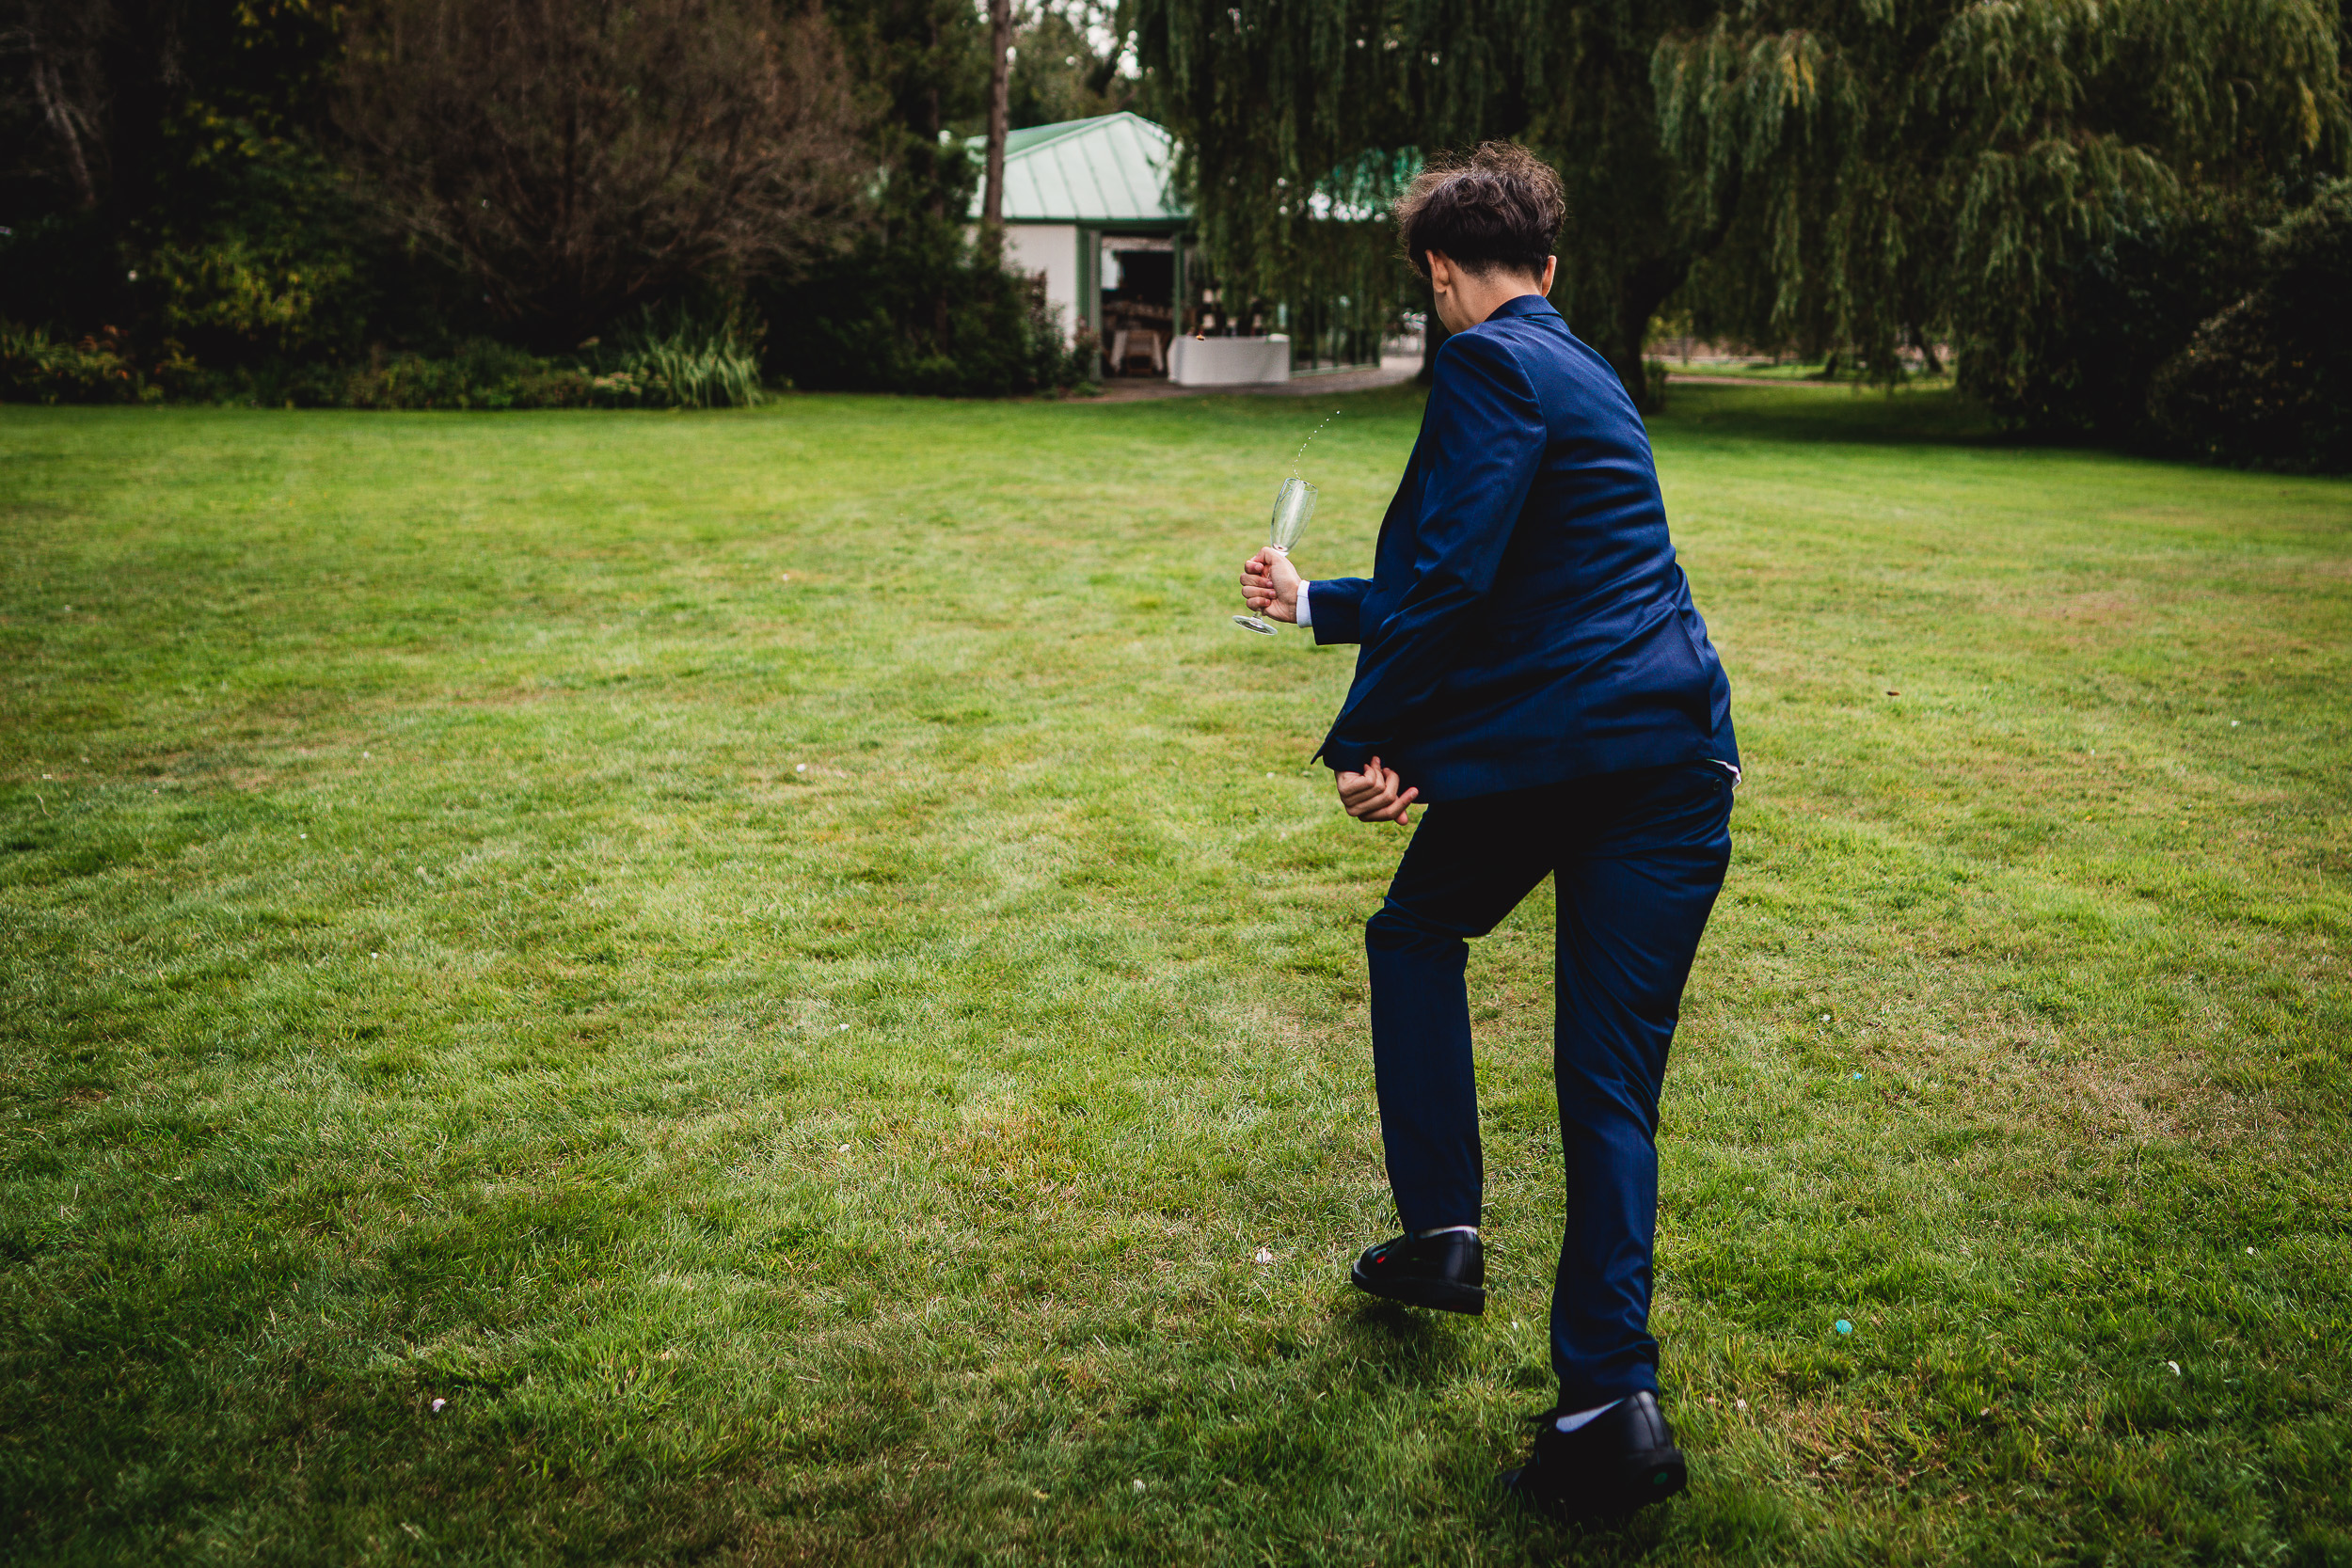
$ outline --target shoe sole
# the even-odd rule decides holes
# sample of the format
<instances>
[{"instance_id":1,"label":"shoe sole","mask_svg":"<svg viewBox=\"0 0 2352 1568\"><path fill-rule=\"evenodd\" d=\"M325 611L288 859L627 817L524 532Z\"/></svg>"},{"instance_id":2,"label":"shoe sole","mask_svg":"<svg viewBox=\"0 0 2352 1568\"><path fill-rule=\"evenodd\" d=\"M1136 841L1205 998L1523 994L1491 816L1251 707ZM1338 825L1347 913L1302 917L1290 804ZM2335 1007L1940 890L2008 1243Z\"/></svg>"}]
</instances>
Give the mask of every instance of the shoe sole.
<instances>
[{"instance_id":1,"label":"shoe sole","mask_svg":"<svg viewBox=\"0 0 2352 1568\"><path fill-rule=\"evenodd\" d=\"M1678 1449L1669 1449L1654 1454L1642 1465L1627 1466L1622 1490L1611 1500L1579 1508L1568 1498L1538 1497L1521 1487L1524 1466L1502 1473L1500 1482L1504 1491L1529 1507L1565 1523L1592 1523L1626 1518L1644 1507L1666 1499L1687 1488L1687 1465Z\"/></svg>"},{"instance_id":2,"label":"shoe sole","mask_svg":"<svg viewBox=\"0 0 2352 1568\"><path fill-rule=\"evenodd\" d=\"M1486 1293L1482 1288L1432 1279L1402 1279L1392 1282L1375 1282L1365 1276L1359 1266L1351 1265L1350 1281L1357 1288L1373 1295L1409 1305L1468 1315L1483 1315Z\"/></svg>"}]
</instances>

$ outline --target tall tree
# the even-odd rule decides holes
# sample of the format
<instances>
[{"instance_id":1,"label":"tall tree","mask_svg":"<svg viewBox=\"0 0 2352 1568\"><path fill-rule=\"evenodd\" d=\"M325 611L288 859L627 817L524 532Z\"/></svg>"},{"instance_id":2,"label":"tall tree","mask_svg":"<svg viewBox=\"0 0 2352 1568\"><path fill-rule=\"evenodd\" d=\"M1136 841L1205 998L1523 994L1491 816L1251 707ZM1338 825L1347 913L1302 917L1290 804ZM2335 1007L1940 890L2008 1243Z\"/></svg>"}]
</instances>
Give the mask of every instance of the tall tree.
<instances>
[{"instance_id":1,"label":"tall tree","mask_svg":"<svg viewBox=\"0 0 2352 1568\"><path fill-rule=\"evenodd\" d=\"M207 292L205 281L164 259L206 253L202 269L268 314L285 315L288 277L317 282L316 254L281 267L250 260L310 248L342 210L332 167L318 147L341 46L336 10L327 0L246 0L232 6L196 0L0 0L0 206L14 232L0 241L0 309L83 331L115 325L144 340L179 329L177 306ZM199 303L200 313L217 314L215 297Z\"/></svg>"},{"instance_id":2,"label":"tall tree","mask_svg":"<svg viewBox=\"0 0 2352 1568\"><path fill-rule=\"evenodd\" d=\"M1124 57L1129 40L1113 0L1054 0L1035 6L1020 18L1009 87L1009 119L1016 128L1098 117L1133 106L1138 84Z\"/></svg>"},{"instance_id":3,"label":"tall tree","mask_svg":"<svg viewBox=\"0 0 2352 1568\"><path fill-rule=\"evenodd\" d=\"M697 277L766 265L814 246L833 212L852 195L857 169L851 109L835 39L820 16L765 0L378 0L353 24L343 119L390 213L416 236L463 261L498 313L545 348L568 348L624 310Z\"/></svg>"},{"instance_id":4,"label":"tall tree","mask_svg":"<svg viewBox=\"0 0 2352 1568\"><path fill-rule=\"evenodd\" d=\"M1705 234L1693 231L1680 171L1661 147L1652 87L1651 55L1667 28L1698 23L1708 9L1689 0L1587 0L1570 5L1522 0L1136 0L1137 50L1161 108L1184 143L1184 168L1210 256L1229 284L1271 294L1380 286L1394 299L1410 287L1394 266L1376 276L1366 267L1367 251L1394 246L1375 226L1331 221L1384 203L1429 150L1504 137L1523 140L1560 168L1570 201L1554 298L1579 332L1608 356L1636 401L1648 401L1641 350L1650 318L1682 281Z\"/></svg>"},{"instance_id":5,"label":"tall tree","mask_svg":"<svg viewBox=\"0 0 2352 1568\"><path fill-rule=\"evenodd\" d=\"M1982 391L2010 399L2035 374L2049 322L2090 305L2069 291L2104 285L2075 264L2122 232L2231 202L2269 209L2296 187L2344 167L2349 142L2335 6L2308 0L1755 0L1665 39L1657 54L1656 83L1667 150L1692 175L1698 222L1723 228L1725 238L1694 276L1691 300L1709 324L1747 341L1850 351L1882 374L1893 374L1900 351L1947 331L1963 345L1963 372Z\"/></svg>"},{"instance_id":6,"label":"tall tree","mask_svg":"<svg viewBox=\"0 0 2352 1568\"><path fill-rule=\"evenodd\" d=\"M989 0L990 28L990 81L987 129L985 134L984 185L981 240L984 251L993 258L1002 255L1005 163L1009 106L1009 76L1013 45L1013 9L1011 0Z\"/></svg>"}]
</instances>

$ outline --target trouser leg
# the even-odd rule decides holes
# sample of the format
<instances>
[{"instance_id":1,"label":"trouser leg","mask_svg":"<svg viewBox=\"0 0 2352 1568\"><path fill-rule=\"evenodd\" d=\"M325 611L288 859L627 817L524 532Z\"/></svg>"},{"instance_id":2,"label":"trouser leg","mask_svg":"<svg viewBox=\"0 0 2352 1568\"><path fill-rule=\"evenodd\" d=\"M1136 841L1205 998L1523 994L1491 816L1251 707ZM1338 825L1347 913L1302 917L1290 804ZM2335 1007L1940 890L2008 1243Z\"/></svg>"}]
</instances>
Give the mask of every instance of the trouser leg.
<instances>
[{"instance_id":1,"label":"trouser leg","mask_svg":"<svg viewBox=\"0 0 2352 1568\"><path fill-rule=\"evenodd\" d=\"M1534 798L1542 791L1429 807L1397 870L1383 908L1366 925L1376 1091L1388 1172L1403 1226L1408 1232L1480 1222L1482 1175L1471 1038L1465 982L1467 939L1484 935L1550 869L1549 857L1537 851L1549 815Z\"/></svg>"},{"instance_id":2,"label":"trouser leg","mask_svg":"<svg viewBox=\"0 0 2352 1568\"><path fill-rule=\"evenodd\" d=\"M1656 1135L1660 1090L1685 981L1729 860L1730 782L1714 768L1688 766L1580 782L1581 832L1558 866L1555 1070L1566 1179L1566 1225L1555 1280L1550 1342L1564 1409L1584 1409L1656 1385L1657 1345L1648 1329L1658 1180Z\"/></svg>"}]
</instances>

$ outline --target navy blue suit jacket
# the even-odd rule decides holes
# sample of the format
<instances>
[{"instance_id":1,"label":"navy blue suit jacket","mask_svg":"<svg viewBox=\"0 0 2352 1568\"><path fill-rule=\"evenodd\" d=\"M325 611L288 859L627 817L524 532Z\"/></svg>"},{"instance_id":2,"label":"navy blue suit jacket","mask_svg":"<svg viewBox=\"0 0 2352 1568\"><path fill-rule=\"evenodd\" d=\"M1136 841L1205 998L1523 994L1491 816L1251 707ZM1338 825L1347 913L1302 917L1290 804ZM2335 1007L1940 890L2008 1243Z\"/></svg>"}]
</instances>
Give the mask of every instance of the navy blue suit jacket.
<instances>
[{"instance_id":1,"label":"navy blue suit jacket","mask_svg":"<svg viewBox=\"0 0 2352 1568\"><path fill-rule=\"evenodd\" d=\"M1311 633L1320 643L1361 642L1354 685L1319 753L1336 770L1360 770L1375 754L1431 802L1531 787L1587 775L1709 758L1737 763L1727 680L1675 558L1645 428L1608 361L1574 336L1548 300L1529 294L1441 346L1419 438L1379 532L1374 577L1311 583Z\"/></svg>"}]
</instances>

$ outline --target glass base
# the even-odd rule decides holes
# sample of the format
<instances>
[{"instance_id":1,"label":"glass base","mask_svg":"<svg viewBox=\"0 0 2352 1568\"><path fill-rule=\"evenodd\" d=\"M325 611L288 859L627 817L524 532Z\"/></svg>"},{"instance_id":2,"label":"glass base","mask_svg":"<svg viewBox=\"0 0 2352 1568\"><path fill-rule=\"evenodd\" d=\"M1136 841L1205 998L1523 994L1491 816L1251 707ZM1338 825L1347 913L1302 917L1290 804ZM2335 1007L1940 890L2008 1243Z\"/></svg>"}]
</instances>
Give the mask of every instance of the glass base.
<instances>
[{"instance_id":1,"label":"glass base","mask_svg":"<svg viewBox=\"0 0 2352 1568\"><path fill-rule=\"evenodd\" d=\"M1243 628L1263 635L1274 635L1277 629L1274 626L1255 617L1236 614L1232 619L1233 624Z\"/></svg>"}]
</instances>

